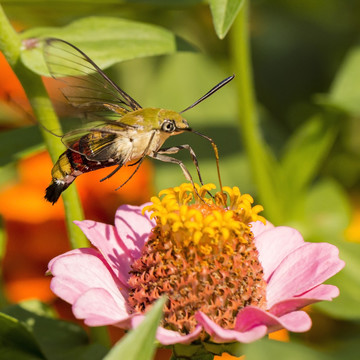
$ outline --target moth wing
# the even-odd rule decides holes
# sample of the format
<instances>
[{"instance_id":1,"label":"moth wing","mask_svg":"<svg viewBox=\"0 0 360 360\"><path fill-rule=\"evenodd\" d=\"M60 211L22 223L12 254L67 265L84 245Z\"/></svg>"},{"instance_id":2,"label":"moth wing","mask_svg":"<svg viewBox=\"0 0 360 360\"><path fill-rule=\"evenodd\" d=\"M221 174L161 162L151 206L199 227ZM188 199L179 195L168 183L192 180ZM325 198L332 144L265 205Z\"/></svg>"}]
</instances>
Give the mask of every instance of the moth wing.
<instances>
[{"instance_id":1,"label":"moth wing","mask_svg":"<svg viewBox=\"0 0 360 360\"><path fill-rule=\"evenodd\" d=\"M113 82L87 55L75 46L63 40L54 38L47 38L44 43L44 58L52 77L60 81L62 86L60 88L66 99L74 106L81 109L84 112L89 112L110 111L119 115L123 115L130 111L141 109L141 106L131 97Z\"/></svg>"},{"instance_id":2,"label":"moth wing","mask_svg":"<svg viewBox=\"0 0 360 360\"><path fill-rule=\"evenodd\" d=\"M120 162L123 160L119 158L119 154L123 152L119 148L119 144L123 143L120 140L128 137L126 132L136 129L136 126L134 126L118 122L108 122L90 128L78 129L69 132L62 136L62 141L68 149L86 157L87 160L94 161L108 161L112 158L115 162Z\"/></svg>"}]
</instances>

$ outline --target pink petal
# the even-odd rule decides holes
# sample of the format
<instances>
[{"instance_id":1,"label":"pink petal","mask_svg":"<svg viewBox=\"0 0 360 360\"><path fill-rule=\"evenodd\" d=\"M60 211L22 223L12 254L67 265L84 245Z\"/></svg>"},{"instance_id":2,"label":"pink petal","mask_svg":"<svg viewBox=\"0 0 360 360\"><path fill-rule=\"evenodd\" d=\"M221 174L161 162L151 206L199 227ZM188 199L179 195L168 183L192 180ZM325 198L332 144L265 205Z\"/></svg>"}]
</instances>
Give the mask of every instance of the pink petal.
<instances>
[{"instance_id":1,"label":"pink petal","mask_svg":"<svg viewBox=\"0 0 360 360\"><path fill-rule=\"evenodd\" d=\"M266 296L268 303L268 308L281 301L297 296L299 296L317 286L335 274L343 268L344 262L338 258L338 249L333 245L326 243L306 243L287 256L280 264L273 274L268 283Z\"/></svg>"},{"instance_id":2,"label":"pink petal","mask_svg":"<svg viewBox=\"0 0 360 360\"><path fill-rule=\"evenodd\" d=\"M92 288L83 293L76 301L73 305L72 309L75 316L79 319L85 319L84 323L90 326L94 326L113 325L119 322L129 322L131 317L125 309L125 304L122 304L115 300L113 296L108 291L103 288Z\"/></svg>"},{"instance_id":3,"label":"pink petal","mask_svg":"<svg viewBox=\"0 0 360 360\"><path fill-rule=\"evenodd\" d=\"M278 318L279 322L280 328L284 328L290 331L295 332L304 332L308 331L311 327L312 323L311 319L307 313L303 311L296 311L289 313L282 316ZM269 326L270 331L274 331L274 330L272 330ZM277 326L275 329L276 330Z\"/></svg>"},{"instance_id":4,"label":"pink petal","mask_svg":"<svg viewBox=\"0 0 360 360\"><path fill-rule=\"evenodd\" d=\"M225 329L218 325L202 312L198 312L196 315L196 320L203 326L205 330L211 337L214 342L220 342L218 343L236 341L244 343L248 343L259 339L264 336L267 332L267 328L261 324L255 326L247 331L240 331L237 329L232 330L228 329Z\"/></svg>"},{"instance_id":5,"label":"pink petal","mask_svg":"<svg viewBox=\"0 0 360 360\"><path fill-rule=\"evenodd\" d=\"M120 239L114 226L98 222L87 220L83 221L75 221L74 223L80 227L80 228L95 247L97 247L104 257L111 268L115 275L121 282L123 286L127 286L127 281L129 276L130 264L134 261L128 254L125 246Z\"/></svg>"},{"instance_id":6,"label":"pink petal","mask_svg":"<svg viewBox=\"0 0 360 360\"><path fill-rule=\"evenodd\" d=\"M302 308L313 303L324 300L330 301L339 295L339 290L336 286L330 285L325 285L323 284L316 287L302 295L301 296L289 299L277 303L268 311L276 316L280 316L295 310L301 309Z\"/></svg>"},{"instance_id":7,"label":"pink petal","mask_svg":"<svg viewBox=\"0 0 360 360\"><path fill-rule=\"evenodd\" d=\"M297 248L303 245L304 241L300 233L295 229L288 227L281 226L279 227L275 227L261 232L255 239L256 246L259 252L259 258L264 271L264 278L267 282L279 264L286 256Z\"/></svg>"},{"instance_id":8,"label":"pink petal","mask_svg":"<svg viewBox=\"0 0 360 360\"><path fill-rule=\"evenodd\" d=\"M51 288L54 293L66 301L72 304L83 294L91 288L102 288L107 290L113 297L121 308L125 308L125 298L121 293L115 280L104 263L98 256L91 254L74 254L60 257L52 263L51 270L52 275L54 276L51 281Z\"/></svg>"},{"instance_id":9,"label":"pink petal","mask_svg":"<svg viewBox=\"0 0 360 360\"><path fill-rule=\"evenodd\" d=\"M162 327L158 327L156 337L159 342L163 345L170 345L179 343L184 344L189 344L198 338L202 330L202 328L199 324L192 333L185 335L183 335L178 332L169 330ZM144 320L145 316L143 315L135 315L131 320L131 324L134 329L136 327Z\"/></svg>"},{"instance_id":10,"label":"pink petal","mask_svg":"<svg viewBox=\"0 0 360 360\"><path fill-rule=\"evenodd\" d=\"M318 286L299 296L298 297L298 298L315 299L318 301L326 300L329 301L338 296L339 296L339 290L336 286L332 285L322 284Z\"/></svg>"},{"instance_id":11,"label":"pink petal","mask_svg":"<svg viewBox=\"0 0 360 360\"><path fill-rule=\"evenodd\" d=\"M278 317L268 312L252 306L249 306L242 309L237 316L236 324L234 329L241 331L247 331L261 325L265 325L268 329L267 332L271 332L279 329L284 328L290 331L297 332L304 332L310 329L311 325L311 320L307 313L300 311L296 311L292 312L280 317Z\"/></svg>"},{"instance_id":12,"label":"pink petal","mask_svg":"<svg viewBox=\"0 0 360 360\"><path fill-rule=\"evenodd\" d=\"M165 329L166 328L159 327L157 331L156 337L159 342L164 345L181 344L189 344L195 340L198 339L200 334L202 330L202 326L198 325L197 325L194 331L186 335L182 335L178 332Z\"/></svg>"},{"instance_id":13,"label":"pink petal","mask_svg":"<svg viewBox=\"0 0 360 360\"><path fill-rule=\"evenodd\" d=\"M74 249L67 252L59 255L49 261L48 268L47 272L50 272L51 275L52 271L53 270L51 270L54 263L59 259L63 257L69 256L76 254L88 254L96 256L98 256L100 255L98 251L94 249L90 248L76 248L78 249Z\"/></svg>"},{"instance_id":14,"label":"pink petal","mask_svg":"<svg viewBox=\"0 0 360 360\"><path fill-rule=\"evenodd\" d=\"M150 220L150 214L147 212L142 216L142 208L150 204L144 204L141 206L123 205L118 208L115 218L115 226L120 237L128 250L130 255L135 259L139 258L141 254L141 250L155 224L155 220Z\"/></svg>"},{"instance_id":15,"label":"pink petal","mask_svg":"<svg viewBox=\"0 0 360 360\"><path fill-rule=\"evenodd\" d=\"M260 235L263 232L271 229L274 228L274 225L268 221L266 221L266 224L262 224L264 223L260 221L255 221L257 222L251 222L251 230L254 236L256 237Z\"/></svg>"}]
</instances>

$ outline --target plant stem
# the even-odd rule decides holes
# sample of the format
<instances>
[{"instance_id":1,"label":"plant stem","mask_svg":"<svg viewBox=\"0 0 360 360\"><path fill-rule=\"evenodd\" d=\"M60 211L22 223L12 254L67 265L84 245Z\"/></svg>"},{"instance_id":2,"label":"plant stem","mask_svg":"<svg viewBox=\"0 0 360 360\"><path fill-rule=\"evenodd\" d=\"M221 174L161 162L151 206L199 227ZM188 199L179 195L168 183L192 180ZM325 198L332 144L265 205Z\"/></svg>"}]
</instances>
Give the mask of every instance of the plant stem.
<instances>
[{"instance_id":1,"label":"plant stem","mask_svg":"<svg viewBox=\"0 0 360 360\"><path fill-rule=\"evenodd\" d=\"M0 50L4 55L7 60L11 66L15 65L20 55L21 41L17 34L9 22L0 3Z\"/></svg>"},{"instance_id":2,"label":"plant stem","mask_svg":"<svg viewBox=\"0 0 360 360\"><path fill-rule=\"evenodd\" d=\"M254 180L257 187L259 200L264 207L267 215L275 223L279 222L282 217L281 206L277 197L276 182L273 176L277 165L271 155L270 149L268 149L261 135L258 124L258 118L255 99L250 56L250 51L248 29L248 13L249 1L245 0L243 7L233 25L231 33L231 45L234 69L238 77L236 83L238 88L240 124L241 132L243 143L249 159Z\"/></svg>"},{"instance_id":3,"label":"plant stem","mask_svg":"<svg viewBox=\"0 0 360 360\"><path fill-rule=\"evenodd\" d=\"M40 127L44 140L53 162L55 162L59 156L65 149L61 142L51 134L44 129L62 129L59 121L54 111L50 100L40 77L25 67L20 61L21 43L20 39L10 24L0 4L0 48L11 65L14 71L21 83L29 100L35 115L37 119L42 126ZM63 195L65 210L66 223L71 245L74 248L90 246L87 239L78 227L73 224L73 220L82 220L84 217L80 201L75 186L71 186Z\"/></svg>"}]
</instances>

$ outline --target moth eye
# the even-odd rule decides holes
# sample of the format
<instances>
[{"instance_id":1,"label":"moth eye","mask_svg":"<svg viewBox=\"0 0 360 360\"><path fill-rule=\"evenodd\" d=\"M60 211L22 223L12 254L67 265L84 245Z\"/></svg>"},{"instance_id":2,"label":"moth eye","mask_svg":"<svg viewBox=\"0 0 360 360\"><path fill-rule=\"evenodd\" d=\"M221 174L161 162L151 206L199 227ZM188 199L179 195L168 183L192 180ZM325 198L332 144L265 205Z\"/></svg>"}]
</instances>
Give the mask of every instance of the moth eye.
<instances>
[{"instance_id":1,"label":"moth eye","mask_svg":"<svg viewBox=\"0 0 360 360\"><path fill-rule=\"evenodd\" d=\"M161 128L161 130L167 132L171 132L175 131L176 127L175 122L174 120L166 120L162 123Z\"/></svg>"}]
</instances>

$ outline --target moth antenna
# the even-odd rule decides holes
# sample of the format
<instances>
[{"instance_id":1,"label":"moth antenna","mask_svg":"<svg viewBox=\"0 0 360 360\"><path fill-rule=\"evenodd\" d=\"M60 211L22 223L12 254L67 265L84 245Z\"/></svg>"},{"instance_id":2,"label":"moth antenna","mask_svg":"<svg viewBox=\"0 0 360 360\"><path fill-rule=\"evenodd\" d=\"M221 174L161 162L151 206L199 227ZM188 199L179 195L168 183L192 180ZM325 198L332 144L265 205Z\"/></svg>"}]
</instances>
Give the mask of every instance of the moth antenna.
<instances>
[{"instance_id":1,"label":"moth antenna","mask_svg":"<svg viewBox=\"0 0 360 360\"><path fill-rule=\"evenodd\" d=\"M185 109L180 112L180 114L185 112L194 107L207 98L213 94L221 88L232 80L235 76L234 73L233 75L223 80L215 86L209 91L199 99L191 105Z\"/></svg>"}]
</instances>

